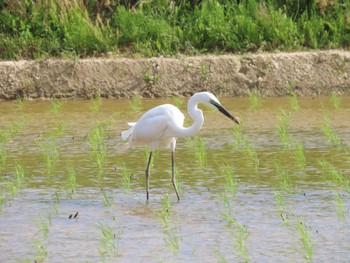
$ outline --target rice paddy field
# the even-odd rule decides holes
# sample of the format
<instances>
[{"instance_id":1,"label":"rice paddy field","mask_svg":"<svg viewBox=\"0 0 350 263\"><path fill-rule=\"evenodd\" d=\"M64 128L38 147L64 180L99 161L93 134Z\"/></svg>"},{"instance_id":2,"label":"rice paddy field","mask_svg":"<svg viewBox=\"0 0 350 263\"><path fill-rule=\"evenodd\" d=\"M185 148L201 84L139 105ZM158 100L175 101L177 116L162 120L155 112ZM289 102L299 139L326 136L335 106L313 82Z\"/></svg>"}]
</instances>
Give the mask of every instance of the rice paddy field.
<instances>
[{"instance_id":1,"label":"rice paddy field","mask_svg":"<svg viewBox=\"0 0 350 263\"><path fill-rule=\"evenodd\" d=\"M130 149L120 137L120 133L128 128L127 122L136 121L144 111L165 102L177 105L183 112L187 112L187 99L177 98L162 99L102 100L98 97L89 101L22 101L0 102L0 262L346 262L350 255L349 201L350 189L350 97L296 97L263 98L253 92L249 98L219 98L223 105L243 122L238 126L214 110L204 107L205 125L197 136L183 140L178 140L176 154L176 172L181 199L178 203L171 181L171 150L157 150L151 167L150 188L150 201L146 204L145 181L145 170L148 158L148 149L138 148ZM191 125L191 119L186 116L185 125Z\"/></svg>"}]
</instances>

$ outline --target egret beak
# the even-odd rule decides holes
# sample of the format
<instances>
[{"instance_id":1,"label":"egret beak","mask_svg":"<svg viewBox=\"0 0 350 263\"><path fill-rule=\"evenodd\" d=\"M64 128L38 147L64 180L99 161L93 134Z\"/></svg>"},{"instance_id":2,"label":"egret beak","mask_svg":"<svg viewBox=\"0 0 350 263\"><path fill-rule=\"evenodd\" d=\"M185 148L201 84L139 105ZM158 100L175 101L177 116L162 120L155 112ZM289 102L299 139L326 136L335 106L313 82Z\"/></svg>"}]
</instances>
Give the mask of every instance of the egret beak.
<instances>
[{"instance_id":1,"label":"egret beak","mask_svg":"<svg viewBox=\"0 0 350 263\"><path fill-rule=\"evenodd\" d=\"M214 101L211 101L211 105L212 104L222 113L229 118L235 122L239 125L240 123L239 118L232 116L232 114L227 111L223 106Z\"/></svg>"}]
</instances>

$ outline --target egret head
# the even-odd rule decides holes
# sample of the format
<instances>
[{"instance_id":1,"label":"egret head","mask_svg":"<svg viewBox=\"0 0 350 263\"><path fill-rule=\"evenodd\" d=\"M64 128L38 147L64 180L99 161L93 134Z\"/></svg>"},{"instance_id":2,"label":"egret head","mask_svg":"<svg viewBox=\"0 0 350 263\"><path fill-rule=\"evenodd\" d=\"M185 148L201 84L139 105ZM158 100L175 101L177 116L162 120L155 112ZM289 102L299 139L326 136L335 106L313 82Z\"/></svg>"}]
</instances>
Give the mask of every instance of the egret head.
<instances>
[{"instance_id":1,"label":"egret head","mask_svg":"<svg viewBox=\"0 0 350 263\"><path fill-rule=\"evenodd\" d=\"M194 96L198 97L198 101L199 101L208 105L213 106L226 116L238 124L240 124L239 118L235 117L224 108L219 101L212 93L208 92L199 92L201 93L196 93Z\"/></svg>"}]
</instances>

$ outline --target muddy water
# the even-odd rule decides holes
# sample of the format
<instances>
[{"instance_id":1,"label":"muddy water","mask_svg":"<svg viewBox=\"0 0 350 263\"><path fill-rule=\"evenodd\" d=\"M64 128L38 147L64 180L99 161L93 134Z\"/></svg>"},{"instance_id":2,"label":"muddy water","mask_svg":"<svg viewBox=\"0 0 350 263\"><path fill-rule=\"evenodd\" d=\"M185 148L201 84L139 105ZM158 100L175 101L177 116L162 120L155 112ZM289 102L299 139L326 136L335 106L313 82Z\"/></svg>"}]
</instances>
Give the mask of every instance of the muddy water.
<instances>
[{"instance_id":1,"label":"muddy water","mask_svg":"<svg viewBox=\"0 0 350 263\"><path fill-rule=\"evenodd\" d=\"M176 155L177 167L181 176L181 201L177 202L170 180L170 153L167 149L157 152L151 174L150 204L146 204L144 171L148 153L143 149L129 149L120 138L120 132L127 128L127 122L136 121L140 114L132 109L128 100L104 100L98 112L92 110L93 101L67 101L58 113L54 113L51 102L0 102L1 150L3 154L1 166L0 262L99 262L225 262L242 262L246 260L254 262L341 262L350 257L349 194L345 186L323 173L320 162L327 161L341 174L343 182L349 179L350 165L350 97L342 97L339 110L334 106L330 97L313 98L299 98L299 111L292 108L290 98L275 98L263 99L260 110L252 110L248 98L222 98L222 103L243 122L241 135L237 136L235 125L219 113L206 108L204 126L199 134L206 144L207 164L200 165L195 150L187 140L178 140ZM106 156L102 171L98 169L89 144L89 136L99 122L103 124L103 142L106 146ZM291 138L290 145L283 144L278 133L282 108L287 113L289 124L287 132ZM238 183L236 195L229 192L222 170L223 165L230 166ZM54 141L56 154L50 171L45 160L44 145ZM295 156L296 143L303 143L307 165L302 168ZM170 206L169 222L167 226L161 220L162 203L168 195ZM282 187L281 179L276 171L276 162L284 169L292 189L288 190ZM336 145L325 136L322 130L326 122L340 141L340 145ZM130 192L123 185L121 161L131 174ZM142 100L141 112L154 106L171 100ZM305 248L298 226L300 224L310 238L309 249ZM74 169L76 176L76 186L73 192L68 175L70 169ZM24 169L24 180L16 180L16 164ZM276 202L276 191L284 196L285 205ZM248 154L255 151L259 164ZM225 212L234 221L230 224L225 216ZM185 112L186 100L180 107ZM225 195L230 205L224 202ZM240 231L237 222L242 226Z\"/></svg>"}]
</instances>

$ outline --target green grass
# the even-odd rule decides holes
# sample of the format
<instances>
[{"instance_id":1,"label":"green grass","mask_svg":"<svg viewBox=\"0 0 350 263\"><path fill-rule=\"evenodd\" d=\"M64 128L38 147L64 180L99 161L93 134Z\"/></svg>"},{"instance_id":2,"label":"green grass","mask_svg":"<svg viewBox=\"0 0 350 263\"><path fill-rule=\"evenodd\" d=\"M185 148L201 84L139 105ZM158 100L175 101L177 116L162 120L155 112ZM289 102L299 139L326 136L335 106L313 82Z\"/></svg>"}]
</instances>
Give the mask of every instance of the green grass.
<instances>
[{"instance_id":1,"label":"green grass","mask_svg":"<svg viewBox=\"0 0 350 263\"><path fill-rule=\"evenodd\" d=\"M263 51L279 50L286 51L310 48L322 49L347 47L350 40L349 31L350 4L345 1L325 1L326 5L322 8L314 1L285 1L256 0L232 1L227 0L177 1L135 1L131 2L127 1L66 1L62 0L44 1L16 1L11 4L0 3L0 21L2 36L0 40L0 59L34 59L52 57L76 58L101 55L109 52L116 53L120 52L154 56L161 54L172 55L180 52L188 54L199 53Z\"/></svg>"},{"instance_id":2,"label":"green grass","mask_svg":"<svg viewBox=\"0 0 350 263\"><path fill-rule=\"evenodd\" d=\"M303 250L304 250L304 255L305 259L309 262L312 262L314 251L313 247L313 243L310 231L305 224L303 224L299 219L296 226L296 229L299 234Z\"/></svg>"}]
</instances>

